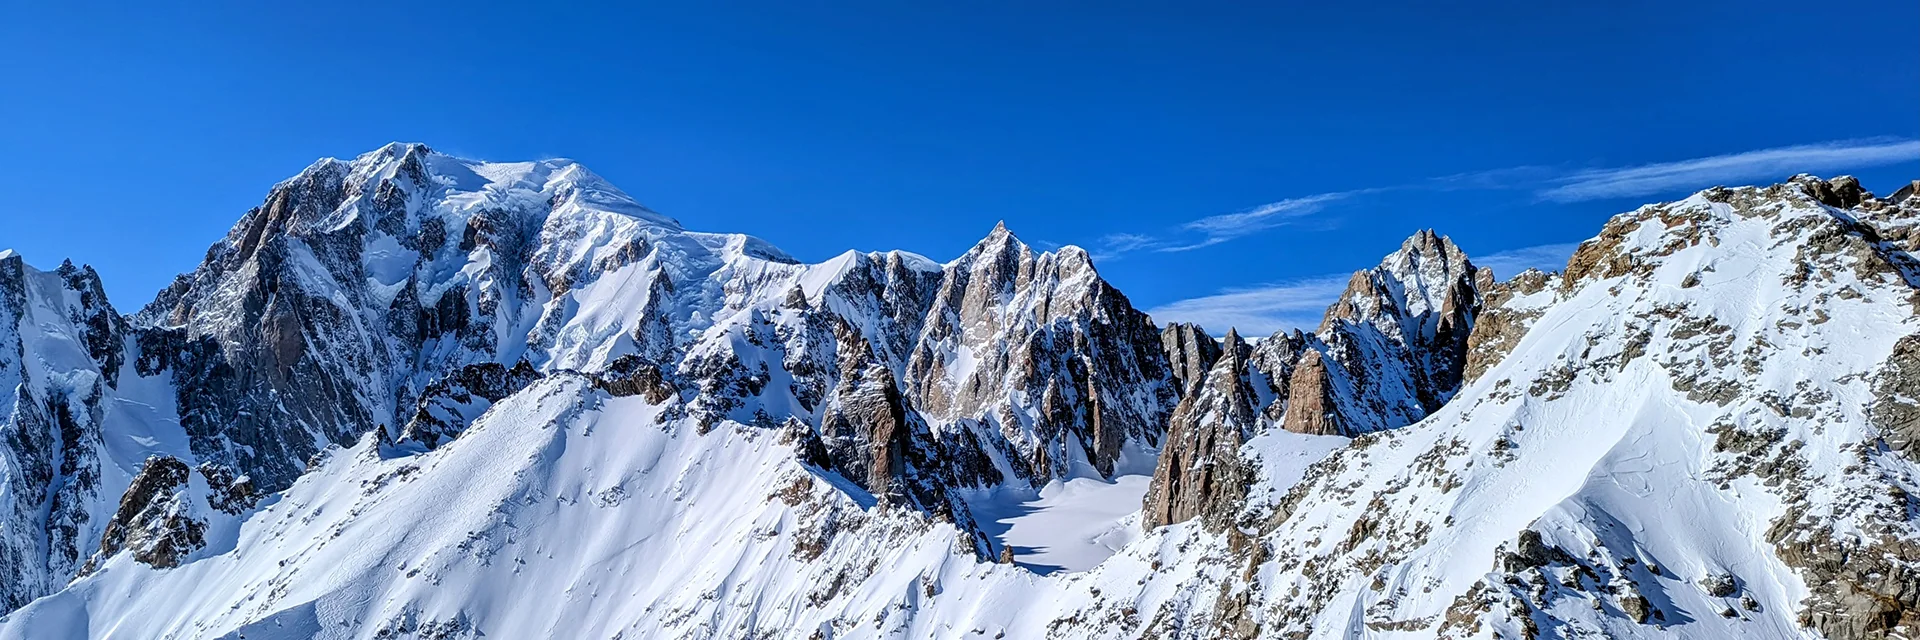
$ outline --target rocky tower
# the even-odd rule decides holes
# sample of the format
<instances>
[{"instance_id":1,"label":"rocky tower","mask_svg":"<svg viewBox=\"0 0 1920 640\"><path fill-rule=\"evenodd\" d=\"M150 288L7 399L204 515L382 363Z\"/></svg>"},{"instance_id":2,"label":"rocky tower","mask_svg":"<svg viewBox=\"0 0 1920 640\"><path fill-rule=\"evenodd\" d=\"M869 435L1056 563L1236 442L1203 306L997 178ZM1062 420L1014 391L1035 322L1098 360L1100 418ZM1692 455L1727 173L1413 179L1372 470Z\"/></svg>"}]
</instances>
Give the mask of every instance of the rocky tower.
<instances>
[{"instance_id":1,"label":"rocky tower","mask_svg":"<svg viewBox=\"0 0 1920 640\"><path fill-rule=\"evenodd\" d=\"M965 255L948 264L907 369L906 393L920 412L934 422L961 426L1005 447L990 447L1000 465L1036 485L1070 474L1074 463L1081 460L1103 475L1112 474L1128 442L1148 452L1158 446L1168 413L1177 400L1176 384L1153 322L1096 273L1086 251L1069 246L1056 253L1037 253L1000 225Z\"/></svg>"},{"instance_id":2,"label":"rocky tower","mask_svg":"<svg viewBox=\"0 0 1920 640\"><path fill-rule=\"evenodd\" d=\"M1161 332L1162 346L1179 386L1179 393L1183 399L1197 392L1205 380L1207 373L1222 354L1220 343L1205 332L1204 328L1192 323L1170 323Z\"/></svg>"},{"instance_id":3,"label":"rocky tower","mask_svg":"<svg viewBox=\"0 0 1920 640\"><path fill-rule=\"evenodd\" d=\"M108 303L94 270L65 263L51 273L35 269L10 252L0 252L0 390L0 492L0 576L0 609L9 610L63 585L85 558L104 523L97 513L118 495L102 496L102 484L120 471L104 459L103 425L113 408L109 395L121 380L125 324Z\"/></svg>"},{"instance_id":4,"label":"rocky tower","mask_svg":"<svg viewBox=\"0 0 1920 640\"><path fill-rule=\"evenodd\" d=\"M1184 397L1173 413L1164 449L1155 471L1155 480L1144 500L1142 521L1148 529L1201 516L1210 528L1219 529L1230 523L1243 504L1247 486L1253 479L1253 470L1241 456L1240 450L1258 426L1257 397L1248 379L1248 359L1253 350L1231 329L1220 344L1221 354L1192 393Z\"/></svg>"},{"instance_id":5,"label":"rocky tower","mask_svg":"<svg viewBox=\"0 0 1920 640\"><path fill-rule=\"evenodd\" d=\"M1279 332L1243 353L1220 358L1235 367L1230 377L1215 364L1200 385L1197 377L1181 377L1194 392L1185 399L1202 398L1215 409L1176 415L1145 505L1143 525L1150 529L1207 513L1210 527L1229 520L1245 494L1245 478L1229 482L1192 477L1203 468L1235 469L1245 465L1231 450L1263 430L1273 428L1314 436L1354 436L1412 424L1442 406L1459 388L1467 361L1469 338L1483 303L1481 289L1491 285L1491 273L1474 268L1463 252L1447 238L1421 230L1374 268L1356 272L1315 333ZM1175 325L1163 332L1163 342L1179 378L1208 352L1196 327ZM1251 414L1218 410L1221 403L1248 403ZM1221 452L1215 445L1232 434L1233 447Z\"/></svg>"}]
</instances>

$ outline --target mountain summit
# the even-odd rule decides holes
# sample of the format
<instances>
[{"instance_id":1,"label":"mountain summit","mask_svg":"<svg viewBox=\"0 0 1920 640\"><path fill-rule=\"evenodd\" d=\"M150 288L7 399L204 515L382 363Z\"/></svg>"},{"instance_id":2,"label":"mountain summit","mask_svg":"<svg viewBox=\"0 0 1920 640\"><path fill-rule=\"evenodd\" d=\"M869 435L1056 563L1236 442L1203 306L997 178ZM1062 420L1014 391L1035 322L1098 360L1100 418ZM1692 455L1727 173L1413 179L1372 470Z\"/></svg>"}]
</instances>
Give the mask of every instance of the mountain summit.
<instances>
[{"instance_id":1,"label":"mountain summit","mask_svg":"<svg viewBox=\"0 0 1920 640\"><path fill-rule=\"evenodd\" d=\"M0 574L0 639L140 637L289 638L755 637L762 638L1909 637L1920 627L1920 319L1919 204L1908 190L1880 199L1846 178L1715 189L1615 216L1559 273L1527 272L1499 282L1444 236L1425 230L1354 278L1315 331L1252 337L1156 323L1107 282L1080 248L1036 252L1003 225L946 264L906 252L852 253L807 265L750 236L689 231L568 160L486 164L397 143L349 160L323 160L274 188L189 272L130 317L113 310L92 270L67 264L45 272L0 253L0 382L15 388L0 404Z\"/></svg>"}]
</instances>

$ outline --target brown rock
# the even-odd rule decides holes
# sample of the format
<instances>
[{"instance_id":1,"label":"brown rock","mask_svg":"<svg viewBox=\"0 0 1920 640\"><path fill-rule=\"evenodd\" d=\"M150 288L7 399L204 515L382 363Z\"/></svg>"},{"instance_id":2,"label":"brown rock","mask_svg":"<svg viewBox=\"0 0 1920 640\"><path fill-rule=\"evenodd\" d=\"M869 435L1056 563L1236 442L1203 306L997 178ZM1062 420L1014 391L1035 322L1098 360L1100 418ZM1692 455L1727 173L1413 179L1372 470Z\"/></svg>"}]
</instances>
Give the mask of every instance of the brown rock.
<instances>
[{"instance_id":1,"label":"brown rock","mask_svg":"<svg viewBox=\"0 0 1920 640\"><path fill-rule=\"evenodd\" d=\"M1246 377L1247 360L1251 350L1234 331L1230 331L1221 347L1223 353L1196 391L1181 401L1170 420L1169 433L1148 492L1143 501L1143 524L1148 530L1201 516L1213 530L1226 528L1244 502L1251 471L1238 452L1257 424L1256 397Z\"/></svg>"},{"instance_id":2,"label":"brown rock","mask_svg":"<svg viewBox=\"0 0 1920 640\"><path fill-rule=\"evenodd\" d=\"M105 528L97 555L81 572L88 573L101 562L123 550L129 550L136 560L158 568L176 567L186 555L204 546L205 523L192 518L182 492L187 486L191 469L183 462L170 456L155 456L148 459L123 496L116 512Z\"/></svg>"},{"instance_id":3,"label":"brown rock","mask_svg":"<svg viewBox=\"0 0 1920 640\"><path fill-rule=\"evenodd\" d=\"M1332 388L1324 357L1317 350L1307 350L1296 366L1289 385L1287 410L1281 424L1282 428L1292 432L1313 435L1340 435L1345 433L1337 412L1333 411Z\"/></svg>"},{"instance_id":4,"label":"brown rock","mask_svg":"<svg viewBox=\"0 0 1920 640\"><path fill-rule=\"evenodd\" d=\"M1161 332L1162 347L1172 368L1172 373L1177 383L1182 398L1189 396L1197 391L1209 371L1222 354L1221 346L1200 326L1192 323L1170 323Z\"/></svg>"}]
</instances>

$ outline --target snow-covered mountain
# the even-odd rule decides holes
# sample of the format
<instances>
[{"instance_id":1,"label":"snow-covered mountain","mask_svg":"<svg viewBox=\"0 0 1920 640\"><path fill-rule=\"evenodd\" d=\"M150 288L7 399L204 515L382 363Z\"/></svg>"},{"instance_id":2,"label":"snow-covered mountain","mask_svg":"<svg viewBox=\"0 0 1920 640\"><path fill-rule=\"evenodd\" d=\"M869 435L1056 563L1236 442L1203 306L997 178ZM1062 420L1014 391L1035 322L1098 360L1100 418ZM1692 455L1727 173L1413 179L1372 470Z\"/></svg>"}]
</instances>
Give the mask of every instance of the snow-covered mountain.
<instances>
[{"instance_id":1,"label":"snow-covered mountain","mask_svg":"<svg viewBox=\"0 0 1920 640\"><path fill-rule=\"evenodd\" d=\"M1531 271L1499 282L1445 238L1425 231L1355 278L1316 331L1216 340L1194 325L1158 326L1101 277L1084 251L1037 252L1002 227L947 264L903 252L855 254L804 265L753 237L690 232L569 161L486 164L397 143L349 161L324 160L279 186L208 252L206 262L132 317L112 311L91 271L67 265L47 273L0 255L0 374L19 391L0 405L0 558L3 638L526 638L1905 637L1920 633L1920 294L1920 204L1910 188L1882 200L1845 178L1706 192L1617 216L1558 275Z\"/></svg>"}]
</instances>

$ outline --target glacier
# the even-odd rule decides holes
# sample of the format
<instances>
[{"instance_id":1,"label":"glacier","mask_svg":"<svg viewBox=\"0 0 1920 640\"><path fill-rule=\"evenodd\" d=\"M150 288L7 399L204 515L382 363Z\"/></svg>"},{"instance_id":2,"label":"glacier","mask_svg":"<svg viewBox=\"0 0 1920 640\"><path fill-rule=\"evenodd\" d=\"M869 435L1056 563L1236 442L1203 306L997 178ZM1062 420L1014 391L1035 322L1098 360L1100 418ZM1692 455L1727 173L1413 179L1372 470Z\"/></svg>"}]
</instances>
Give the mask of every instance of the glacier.
<instances>
[{"instance_id":1,"label":"glacier","mask_svg":"<svg viewBox=\"0 0 1920 640\"><path fill-rule=\"evenodd\" d=\"M350 160L323 160L278 186L209 250L206 261L130 316L113 311L90 268L37 269L0 254L0 382L17 389L0 407L0 568L20 578L0 587L0 638L1491 638L1899 638L1920 630L1920 262L1920 205L1910 186L1883 199L1844 177L1714 189L1617 215L1558 272L1491 273L1438 233L1422 232L1353 279L1317 329L1255 338L1154 322L1101 277L1084 250L1035 251L1003 225L948 263L905 252L856 253L806 265L752 236L690 232L569 160L491 164L397 143Z\"/></svg>"}]
</instances>

